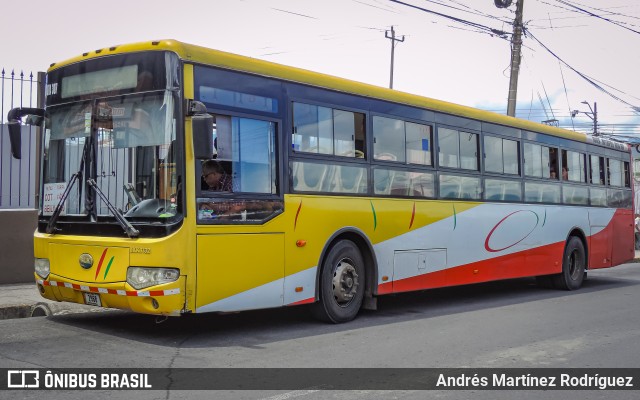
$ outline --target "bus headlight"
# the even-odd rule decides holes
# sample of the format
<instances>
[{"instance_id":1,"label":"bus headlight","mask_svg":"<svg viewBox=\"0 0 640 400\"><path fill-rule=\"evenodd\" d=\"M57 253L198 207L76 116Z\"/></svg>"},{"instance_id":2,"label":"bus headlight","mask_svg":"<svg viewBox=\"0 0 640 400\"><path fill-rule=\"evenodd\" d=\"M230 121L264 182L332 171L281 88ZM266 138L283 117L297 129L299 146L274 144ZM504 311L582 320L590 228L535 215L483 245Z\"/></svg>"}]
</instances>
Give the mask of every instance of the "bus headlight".
<instances>
[{"instance_id":1,"label":"bus headlight","mask_svg":"<svg viewBox=\"0 0 640 400\"><path fill-rule=\"evenodd\" d=\"M127 271L127 282L136 289L141 289L157 285L176 281L179 277L179 269L173 268L145 267L129 267Z\"/></svg>"},{"instance_id":2,"label":"bus headlight","mask_svg":"<svg viewBox=\"0 0 640 400\"><path fill-rule=\"evenodd\" d=\"M50 264L49 259L45 258L35 258L34 263L35 272L41 277L45 279L49 276L50 272Z\"/></svg>"}]
</instances>

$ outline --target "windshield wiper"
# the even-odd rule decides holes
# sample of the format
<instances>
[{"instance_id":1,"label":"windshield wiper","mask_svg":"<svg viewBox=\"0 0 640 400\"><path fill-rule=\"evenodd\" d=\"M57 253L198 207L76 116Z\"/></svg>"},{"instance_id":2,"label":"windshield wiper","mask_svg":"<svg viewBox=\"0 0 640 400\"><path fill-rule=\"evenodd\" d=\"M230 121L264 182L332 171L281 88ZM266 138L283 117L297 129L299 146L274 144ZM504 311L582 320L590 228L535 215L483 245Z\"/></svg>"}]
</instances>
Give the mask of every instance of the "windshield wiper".
<instances>
[{"instance_id":1,"label":"windshield wiper","mask_svg":"<svg viewBox=\"0 0 640 400\"><path fill-rule=\"evenodd\" d=\"M137 238L139 235L139 231L132 226L126 219L123 215L109 200L97 185L95 179L88 179L87 182L96 192L107 206L108 208L122 227L129 238Z\"/></svg>"},{"instance_id":2,"label":"windshield wiper","mask_svg":"<svg viewBox=\"0 0 640 400\"><path fill-rule=\"evenodd\" d=\"M51 216L46 228L46 233L50 234L54 234L57 230L55 227L61 213L64 205L75 182L81 179L83 172L86 158L88 157L89 140L84 142L83 151L78 171L71 176L70 181L57 204L55 210ZM81 191L83 187L79 187L79 191Z\"/></svg>"},{"instance_id":3,"label":"windshield wiper","mask_svg":"<svg viewBox=\"0 0 640 400\"><path fill-rule=\"evenodd\" d=\"M76 180L79 180L82 173L82 169L83 167L81 163L81 169L77 172L72 175L70 181L57 204L55 210L51 216L46 228L46 234L52 234L56 232L57 228L55 228L56 223L62 211L63 207Z\"/></svg>"}]
</instances>

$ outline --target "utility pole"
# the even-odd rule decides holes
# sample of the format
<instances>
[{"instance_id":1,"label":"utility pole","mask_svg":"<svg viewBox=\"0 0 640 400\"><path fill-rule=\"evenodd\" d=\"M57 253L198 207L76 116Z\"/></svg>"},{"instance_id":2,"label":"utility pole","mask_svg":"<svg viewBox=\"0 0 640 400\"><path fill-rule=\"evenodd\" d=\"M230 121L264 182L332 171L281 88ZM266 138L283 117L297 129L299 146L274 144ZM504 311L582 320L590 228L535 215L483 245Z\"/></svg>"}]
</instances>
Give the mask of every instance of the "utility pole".
<instances>
[{"instance_id":1,"label":"utility pole","mask_svg":"<svg viewBox=\"0 0 640 400\"><path fill-rule=\"evenodd\" d=\"M405 37L402 35L401 39L396 38L395 31L393 25L391 27L390 33L391 31L391 36L389 36L389 30L385 31L385 37L391 40L391 54L390 77L390 81L389 88L393 90L393 82L394 60L394 51L396 43L397 42L404 42Z\"/></svg>"},{"instance_id":2,"label":"utility pole","mask_svg":"<svg viewBox=\"0 0 640 400\"><path fill-rule=\"evenodd\" d=\"M593 117L594 126L593 131L594 136L596 136L599 134L597 128L597 123L598 125L597 118L597 104L598 103L594 102L593 115L594 119Z\"/></svg>"},{"instance_id":3,"label":"utility pole","mask_svg":"<svg viewBox=\"0 0 640 400\"><path fill-rule=\"evenodd\" d=\"M597 102L594 102L593 109L590 104L590 103L586 101L582 101L581 104L584 104L588 106L590 110L590 112L575 110L571 111L571 117L574 118L580 113L587 115L593 122L593 136L599 136L597 124L598 126L597 107Z\"/></svg>"},{"instance_id":4,"label":"utility pole","mask_svg":"<svg viewBox=\"0 0 640 400\"><path fill-rule=\"evenodd\" d=\"M590 117L593 121L593 135L596 136L598 135L597 126L597 102L594 102L594 105L592 109L591 106L587 101L584 101L580 103L587 105L589 108L591 112L589 113L585 112L583 113Z\"/></svg>"},{"instance_id":5,"label":"utility pole","mask_svg":"<svg viewBox=\"0 0 640 400\"><path fill-rule=\"evenodd\" d=\"M507 115L510 116L515 117L518 79L521 57L522 36L523 28L523 6L524 0L517 0L516 7L516 14L513 26L513 33L511 43L511 59L510 80L508 96Z\"/></svg>"}]
</instances>

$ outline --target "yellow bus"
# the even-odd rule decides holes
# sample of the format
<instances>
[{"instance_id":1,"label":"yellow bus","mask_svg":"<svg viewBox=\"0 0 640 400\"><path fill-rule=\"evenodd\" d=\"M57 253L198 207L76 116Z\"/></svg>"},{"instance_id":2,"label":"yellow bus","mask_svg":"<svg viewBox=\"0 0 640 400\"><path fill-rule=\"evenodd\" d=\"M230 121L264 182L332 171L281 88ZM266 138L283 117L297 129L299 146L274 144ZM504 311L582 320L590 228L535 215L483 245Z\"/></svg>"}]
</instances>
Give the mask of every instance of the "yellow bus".
<instances>
[{"instance_id":1,"label":"yellow bus","mask_svg":"<svg viewBox=\"0 0 640 400\"><path fill-rule=\"evenodd\" d=\"M634 258L632 200L629 147L612 141L458 105L170 40L161 40L102 48L51 66L47 74L45 109L15 108L8 113L13 154L20 155L20 122L43 125L41 197L35 243L35 280L43 298L169 316L187 313L226 312L307 304L317 318L338 324L355 318L360 309L375 309L379 295L521 277L535 277L542 286L572 290L581 287L588 270L615 266Z\"/></svg>"}]
</instances>

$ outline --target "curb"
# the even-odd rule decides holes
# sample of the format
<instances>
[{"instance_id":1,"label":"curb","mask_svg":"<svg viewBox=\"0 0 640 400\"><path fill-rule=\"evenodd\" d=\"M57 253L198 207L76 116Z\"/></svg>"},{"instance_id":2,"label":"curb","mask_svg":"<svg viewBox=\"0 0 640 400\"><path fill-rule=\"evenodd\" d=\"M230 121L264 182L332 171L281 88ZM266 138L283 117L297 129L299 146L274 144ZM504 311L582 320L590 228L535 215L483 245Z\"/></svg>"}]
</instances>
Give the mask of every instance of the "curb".
<instances>
[{"instance_id":1,"label":"curb","mask_svg":"<svg viewBox=\"0 0 640 400\"><path fill-rule=\"evenodd\" d=\"M47 316L72 312L82 312L82 310L78 311L74 311L67 307L50 307L54 305L43 302L40 302L33 305L28 305L24 304L20 305L12 305L0 306L0 320L34 317Z\"/></svg>"},{"instance_id":2,"label":"curb","mask_svg":"<svg viewBox=\"0 0 640 400\"><path fill-rule=\"evenodd\" d=\"M3 320L34 317L41 317L61 315L94 312L101 312L113 309L95 307L72 303L56 303L39 302L32 305L21 304L17 305L10 305L0 306L0 321Z\"/></svg>"},{"instance_id":3,"label":"curb","mask_svg":"<svg viewBox=\"0 0 640 400\"><path fill-rule=\"evenodd\" d=\"M32 315L32 305L7 305L9 306L0 307L0 320L31 317Z\"/></svg>"}]
</instances>

